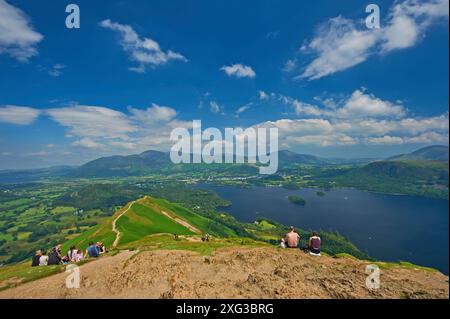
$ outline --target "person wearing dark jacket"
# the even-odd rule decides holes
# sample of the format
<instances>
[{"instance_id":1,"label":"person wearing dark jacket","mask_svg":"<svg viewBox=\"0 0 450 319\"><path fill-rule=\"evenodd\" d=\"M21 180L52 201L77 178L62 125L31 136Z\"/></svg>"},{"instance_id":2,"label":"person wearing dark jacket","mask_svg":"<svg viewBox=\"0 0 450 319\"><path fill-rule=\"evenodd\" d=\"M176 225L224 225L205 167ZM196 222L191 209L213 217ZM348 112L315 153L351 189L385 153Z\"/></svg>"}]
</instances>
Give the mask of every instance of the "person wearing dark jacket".
<instances>
[{"instance_id":1,"label":"person wearing dark jacket","mask_svg":"<svg viewBox=\"0 0 450 319\"><path fill-rule=\"evenodd\" d=\"M58 265L60 264L62 259L61 252L61 245L59 244L56 246L55 246L49 254L48 257L48 265Z\"/></svg>"},{"instance_id":2,"label":"person wearing dark jacket","mask_svg":"<svg viewBox=\"0 0 450 319\"><path fill-rule=\"evenodd\" d=\"M39 261L41 256L43 255L41 250L37 250L35 254L32 259L32 267L36 267L39 266Z\"/></svg>"}]
</instances>

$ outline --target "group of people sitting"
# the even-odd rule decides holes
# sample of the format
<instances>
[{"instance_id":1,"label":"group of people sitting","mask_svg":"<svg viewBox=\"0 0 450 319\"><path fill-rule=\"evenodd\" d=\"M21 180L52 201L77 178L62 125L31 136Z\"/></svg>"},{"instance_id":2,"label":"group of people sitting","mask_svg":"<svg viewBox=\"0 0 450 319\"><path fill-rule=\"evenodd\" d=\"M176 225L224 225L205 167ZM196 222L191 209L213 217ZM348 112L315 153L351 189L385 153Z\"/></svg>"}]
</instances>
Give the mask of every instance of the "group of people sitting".
<instances>
[{"instance_id":1,"label":"group of people sitting","mask_svg":"<svg viewBox=\"0 0 450 319\"><path fill-rule=\"evenodd\" d=\"M62 256L61 244L56 245L47 255L45 251L39 250L36 252L32 259L32 267L52 265L57 265L73 263L77 263L84 260L87 257L96 258L107 252L106 247L100 242L95 243L91 242L83 255L83 250L78 249L74 246L70 247L70 248L66 255ZM283 248L299 248L300 236L295 230L295 229L292 225L289 232L281 240L280 246ZM316 232L312 232L307 246L302 249L312 255L320 256L321 250L321 239ZM202 237L202 241L207 242L210 238L209 234L207 234ZM178 236L174 234L174 238L178 240Z\"/></svg>"},{"instance_id":2,"label":"group of people sitting","mask_svg":"<svg viewBox=\"0 0 450 319\"><path fill-rule=\"evenodd\" d=\"M56 245L48 254L44 251L40 250L36 251L36 252L32 259L32 267L52 265L57 265L73 263L77 263L84 260L87 257L96 258L107 251L103 243L99 242L96 243L90 242L89 245L84 254L82 250L78 249L74 246L70 247L70 248L66 255L62 256L61 244Z\"/></svg>"},{"instance_id":3,"label":"group of people sitting","mask_svg":"<svg viewBox=\"0 0 450 319\"><path fill-rule=\"evenodd\" d=\"M289 232L281 240L280 246L283 248L299 248L300 236L295 230L295 229L292 225ZM321 239L316 232L312 232L310 237L308 243L307 247L304 247L303 250L310 253L311 255L315 255L320 256L321 250Z\"/></svg>"}]
</instances>

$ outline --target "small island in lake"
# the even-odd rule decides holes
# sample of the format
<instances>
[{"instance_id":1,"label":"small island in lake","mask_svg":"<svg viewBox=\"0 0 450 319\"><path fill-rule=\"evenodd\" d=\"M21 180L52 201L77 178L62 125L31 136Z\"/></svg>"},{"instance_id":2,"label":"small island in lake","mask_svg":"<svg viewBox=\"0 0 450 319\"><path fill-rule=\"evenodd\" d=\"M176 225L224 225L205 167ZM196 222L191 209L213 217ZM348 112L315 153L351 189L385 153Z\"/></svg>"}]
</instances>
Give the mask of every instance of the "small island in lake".
<instances>
[{"instance_id":1,"label":"small island in lake","mask_svg":"<svg viewBox=\"0 0 450 319\"><path fill-rule=\"evenodd\" d=\"M319 191L315 194L317 194L317 196L322 197L326 195L325 192Z\"/></svg>"},{"instance_id":2,"label":"small island in lake","mask_svg":"<svg viewBox=\"0 0 450 319\"><path fill-rule=\"evenodd\" d=\"M296 205L298 205L305 206L306 204L306 200L303 198L299 196L295 196L296 195L292 196L288 196L288 200L292 203Z\"/></svg>"}]
</instances>

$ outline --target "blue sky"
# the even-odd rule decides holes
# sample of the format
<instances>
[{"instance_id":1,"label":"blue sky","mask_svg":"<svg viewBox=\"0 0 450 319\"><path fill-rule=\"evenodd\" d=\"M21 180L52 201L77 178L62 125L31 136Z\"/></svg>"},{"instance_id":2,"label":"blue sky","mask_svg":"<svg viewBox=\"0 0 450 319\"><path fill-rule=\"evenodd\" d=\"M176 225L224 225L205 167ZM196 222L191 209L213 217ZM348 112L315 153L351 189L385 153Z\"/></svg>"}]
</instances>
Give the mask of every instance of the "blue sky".
<instances>
[{"instance_id":1,"label":"blue sky","mask_svg":"<svg viewBox=\"0 0 450 319\"><path fill-rule=\"evenodd\" d=\"M66 164L75 165L104 155L137 153L147 149L169 150L169 133L175 127L188 127L192 120L201 119L204 127L279 127L281 148L328 157L381 157L413 150L424 145L448 144L449 67L448 0L362 1L162 1L127 0L117 1L43 1L0 0L0 169L38 167ZM67 29L65 8L68 3L77 3L81 12L81 29ZM365 6L375 2L381 10L381 29L367 29Z\"/></svg>"}]
</instances>

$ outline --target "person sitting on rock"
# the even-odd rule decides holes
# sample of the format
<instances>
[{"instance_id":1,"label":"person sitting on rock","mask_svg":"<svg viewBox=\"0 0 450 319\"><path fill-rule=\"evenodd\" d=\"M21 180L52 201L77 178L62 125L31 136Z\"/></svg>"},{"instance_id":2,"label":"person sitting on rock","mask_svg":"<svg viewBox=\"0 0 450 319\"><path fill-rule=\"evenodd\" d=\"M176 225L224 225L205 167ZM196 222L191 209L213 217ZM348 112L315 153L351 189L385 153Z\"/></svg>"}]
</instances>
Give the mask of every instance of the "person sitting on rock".
<instances>
[{"instance_id":1,"label":"person sitting on rock","mask_svg":"<svg viewBox=\"0 0 450 319\"><path fill-rule=\"evenodd\" d=\"M86 256L93 257L91 258L95 258L99 257L100 253L100 247L99 243L93 244L95 243L91 242L90 241L89 246L86 250Z\"/></svg>"},{"instance_id":2,"label":"person sitting on rock","mask_svg":"<svg viewBox=\"0 0 450 319\"><path fill-rule=\"evenodd\" d=\"M39 260L42 255L42 251L41 250L37 250L35 254L32 259L32 267L36 267L39 266Z\"/></svg>"},{"instance_id":3,"label":"person sitting on rock","mask_svg":"<svg viewBox=\"0 0 450 319\"><path fill-rule=\"evenodd\" d=\"M99 250L99 254L102 254L107 253L107 250L105 246L102 242L98 242L97 245L97 246Z\"/></svg>"},{"instance_id":4,"label":"person sitting on rock","mask_svg":"<svg viewBox=\"0 0 450 319\"><path fill-rule=\"evenodd\" d=\"M57 265L61 264L63 258L61 254L61 244L59 244L55 246L49 254L48 257L49 257L48 261L48 265Z\"/></svg>"},{"instance_id":5,"label":"person sitting on rock","mask_svg":"<svg viewBox=\"0 0 450 319\"><path fill-rule=\"evenodd\" d=\"M83 251L80 249L78 249L75 255L74 262L78 263L79 262L83 260L84 258Z\"/></svg>"},{"instance_id":6,"label":"person sitting on rock","mask_svg":"<svg viewBox=\"0 0 450 319\"><path fill-rule=\"evenodd\" d=\"M292 226L291 225L290 230L286 235L284 239L284 242L287 248L297 248L300 240L300 235L296 232L294 227Z\"/></svg>"},{"instance_id":7,"label":"person sitting on rock","mask_svg":"<svg viewBox=\"0 0 450 319\"><path fill-rule=\"evenodd\" d=\"M309 240L309 247L310 254L316 255L320 255L321 249L321 239L316 232L312 232L311 236Z\"/></svg>"},{"instance_id":8,"label":"person sitting on rock","mask_svg":"<svg viewBox=\"0 0 450 319\"><path fill-rule=\"evenodd\" d=\"M47 266L48 264L49 257L47 256L47 252L45 251L41 253L43 254L42 255L39 260L39 266Z\"/></svg>"}]
</instances>

